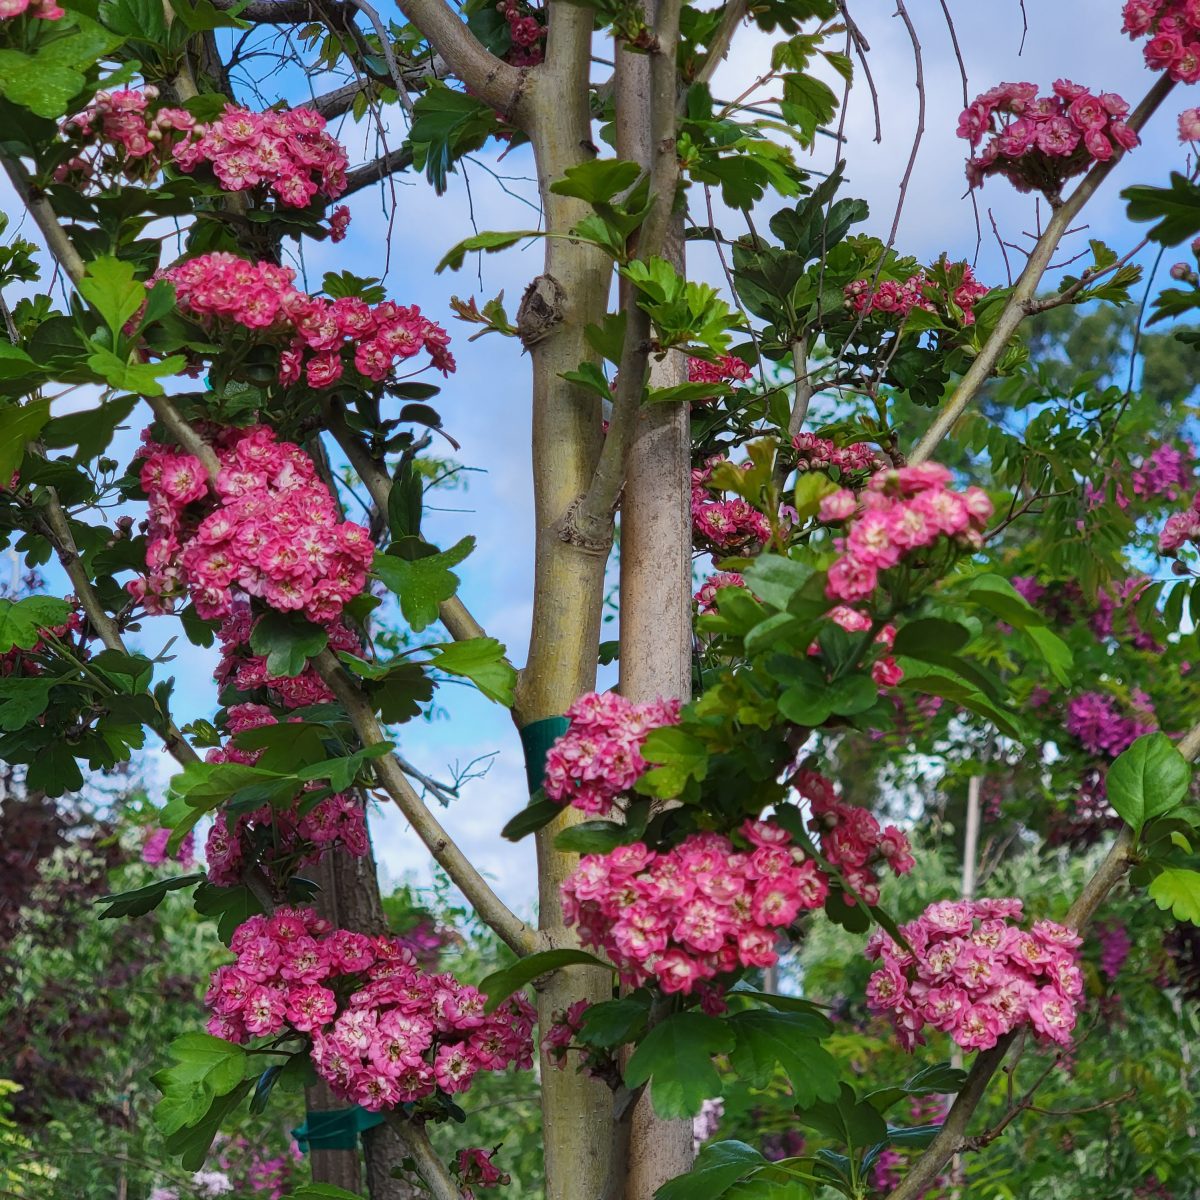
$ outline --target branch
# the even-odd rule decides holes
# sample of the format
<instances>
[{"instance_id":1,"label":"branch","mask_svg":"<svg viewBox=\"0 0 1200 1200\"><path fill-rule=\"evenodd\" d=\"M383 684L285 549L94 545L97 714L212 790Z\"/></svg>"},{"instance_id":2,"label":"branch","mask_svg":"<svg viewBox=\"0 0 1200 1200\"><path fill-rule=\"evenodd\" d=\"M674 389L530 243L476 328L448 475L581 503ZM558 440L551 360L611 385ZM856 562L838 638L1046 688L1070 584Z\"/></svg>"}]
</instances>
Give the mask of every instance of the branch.
<instances>
[{"instance_id":1,"label":"branch","mask_svg":"<svg viewBox=\"0 0 1200 1200\"><path fill-rule=\"evenodd\" d=\"M386 516L392 484L392 480L383 464L372 455L362 440L346 423L341 413L327 402L323 407L327 427L346 455L352 467L366 487L377 509ZM456 596L439 604L439 617L454 640L463 640L486 636L485 630L475 619L459 598Z\"/></svg>"},{"instance_id":2,"label":"branch","mask_svg":"<svg viewBox=\"0 0 1200 1200\"><path fill-rule=\"evenodd\" d=\"M1047 270L1059 243L1075 218L1125 155L1117 152L1109 162L1096 164L1084 177L1070 197L1058 206L1034 249L992 333L950 399L939 411L930 427L908 460L916 465L928 460L968 406L974 401L994 369L1016 330L1031 310L1039 283ZM1165 75L1157 80L1127 122L1135 132L1142 128L1174 87L1174 82Z\"/></svg>"},{"instance_id":3,"label":"branch","mask_svg":"<svg viewBox=\"0 0 1200 1200\"><path fill-rule=\"evenodd\" d=\"M93 587L80 555L65 512L54 488L46 488L51 500L41 514L46 533L93 631L106 648L125 655L129 654L117 624L104 608ZM184 767L201 759L164 710L165 732L160 734L168 751L180 766Z\"/></svg>"},{"instance_id":4,"label":"branch","mask_svg":"<svg viewBox=\"0 0 1200 1200\"><path fill-rule=\"evenodd\" d=\"M642 402L652 341L650 317L637 302L637 289L628 284L625 303L626 327L611 419L593 478L586 492L563 521L561 539L591 552L605 552L611 543L614 516L624 482L629 452ZM661 252L666 240L680 174L676 147L678 88L677 56L681 0L662 0L655 24L656 52L652 54L650 68L649 154L651 207L637 235L637 258L645 263ZM618 96L618 105L634 96Z\"/></svg>"},{"instance_id":5,"label":"branch","mask_svg":"<svg viewBox=\"0 0 1200 1200\"><path fill-rule=\"evenodd\" d=\"M461 1200L462 1193L458 1185L450 1175L426 1134L423 1122L407 1119L393 1111L387 1115L388 1124L395 1132L415 1164L415 1170L423 1182L433 1200Z\"/></svg>"},{"instance_id":6,"label":"branch","mask_svg":"<svg viewBox=\"0 0 1200 1200\"><path fill-rule=\"evenodd\" d=\"M1002 1063L1019 1031L1015 1030L1004 1037L992 1048L978 1055L938 1134L913 1165L901 1183L887 1195L887 1200L921 1200L940 1174L944 1166L966 1141L969 1122L985 1093L993 1075ZM1108 853L1069 910L1064 923L1076 931L1084 928L1134 861L1132 832L1125 827L1118 835ZM1179 740L1178 749L1190 762L1200 756L1200 723Z\"/></svg>"},{"instance_id":7,"label":"branch","mask_svg":"<svg viewBox=\"0 0 1200 1200\"><path fill-rule=\"evenodd\" d=\"M404 146L378 157L372 161L348 172L346 178L346 186L340 198L343 198L374 184L397 172L407 169L413 163L413 153L410 146Z\"/></svg>"},{"instance_id":8,"label":"branch","mask_svg":"<svg viewBox=\"0 0 1200 1200\"><path fill-rule=\"evenodd\" d=\"M35 191L20 163L3 154L3 164L14 189L30 214L46 242L47 248L74 284L78 285L86 273L86 265L67 235L48 199ZM178 444L201 461L210 477L214 479L220 467L215 452L178 413L167 396L143 397L154 415Z\"/></svg>"},{"instance_id":9,"label":"branch","mask_svg":"<svg viewBox=\"0 0 1200 1200\"><path fill-rule=\"evenodd\" d=\"M507 908L438 822L412 786L398 760L390 753L373 760L373 767L380 784L395 803L431 854L470 903L482 920L520 957L540 947L542 936ZM314 667L340 701L363 746L368 748L386 741L372 707L344 670L333 653L326 648L312 660Z\"/></svg>"},{"instance_id":10,"label":"branch","mask_svg":"<svg viewBox=\"0 0 1200 1200\"><path fill-rule=\"evenodd\" d=\"M728 55L732 41L738 27L747 15L749 7L748 0L727 0L720 21L702 64L696 74L694 81L698 83L708 83L721 63Z\"/></svg>"},{"instance_id":11,"label":"branch","mask_svg":"<svg viewBox=\"0 0 1200 1200\"><path fill-rule=\"evenodd\" d=\"M504 62L490 53L477 39L446 0L396 0L401 12L421 33L455 76L463 82L472 93L507 116L511 116L520 101L526 71Z\"/></svg>"},{"instance_id":12,"label":"branch","mask_svg":"<svg viewBox=\"0 0 1200 1200\"><path fill-rule=\"evenodd\" d=\"M306 106L317 112L327 120L332 120L351 110L357 97L367 92L378 78L369 74L307 101ZM401 58L397 60L400 72L408 91L422 91L429 79L442 79L447 73L447 66L439 55L417 61Z\"/></svg>"}]
</instances>

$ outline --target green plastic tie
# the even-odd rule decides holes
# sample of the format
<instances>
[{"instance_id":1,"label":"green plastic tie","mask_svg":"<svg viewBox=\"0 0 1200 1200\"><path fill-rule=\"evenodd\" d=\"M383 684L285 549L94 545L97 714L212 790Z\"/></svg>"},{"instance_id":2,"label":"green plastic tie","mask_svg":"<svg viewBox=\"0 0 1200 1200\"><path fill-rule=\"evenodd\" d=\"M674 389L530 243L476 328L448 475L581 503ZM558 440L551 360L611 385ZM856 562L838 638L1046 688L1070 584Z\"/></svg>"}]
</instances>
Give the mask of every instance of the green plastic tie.
<instances>
[{"instance_id":1,"label":"green plastic tie","mask_svg":"<svg viewBox=\"0 0 1200 1200\"><path fill-rule=\"evenodd\" d=\"M308 1110L304 1124L291 1131L303 1153L315 1150L357 1150L359 1134L383 1123L385 1117L380 1113L371 1113L359 1106L335 1110Z\"/></svg>"},{"instance_id":2,"label":"green plastic tie","mask_svg":"<svg viewBox=\"0 0 1200 1200\"><path fill-rule=\"evenodd\" d=\"M555 716L536 721L522 728L519 732L524 751L528 789L531 796L543 786L546 757L552 744L568 730L571 721L564 716Z\"/></svg>"}]
</instances>

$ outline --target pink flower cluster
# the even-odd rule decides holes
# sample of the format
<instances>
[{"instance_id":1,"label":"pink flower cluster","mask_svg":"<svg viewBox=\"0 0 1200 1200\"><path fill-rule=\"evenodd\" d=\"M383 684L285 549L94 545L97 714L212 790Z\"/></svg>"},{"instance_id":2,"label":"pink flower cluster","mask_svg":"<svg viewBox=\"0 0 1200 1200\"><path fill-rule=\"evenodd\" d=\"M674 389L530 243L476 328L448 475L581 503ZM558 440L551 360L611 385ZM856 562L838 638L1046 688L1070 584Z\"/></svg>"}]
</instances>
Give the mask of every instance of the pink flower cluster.
<instances>
[{"instance_id":1,"label":"pink flower cluster","mask_svg":"<svg viewBox=\"0 0 1200 1200\"><path fill-rule=\"evenodd\" d=\"M1135 495L1143 499L1163 497L1174 502L1188 490L1193 481L1194 456L1191 445L1184 451L1168 443L1162 443L1142 459L1139 466L1132 472L1132 484Z\"/></svg>"},{"instance_id":2,"label":"pink flower cluster","mask_svg":"<svg viewBox=\"0 0 1200 1200\"><path fill-rule=\"evenodd\" d=\"M1173 555L1187 542L1200 542L1200 490L1193 497L1189 508L1181 512L1172 514L1167 520L1159 536L1158 547L1161 554Z\"/></svg>"},{"instance_id":3,"label":"pink flower cluster","mask_svg":"<svg viewBox=\"0 0 1200 1200\"><path fill-rule=\"evenodd\" d=\"M312 621L324 624L338 619L345 604L363 591L375 549L367 529L344 520L307 454L295 444L279 441L268 426L223 430L215 445L221 470L212 488L199 459L174 449L154 448L144 457L140 480L149 500L147 576L127 584L128 592L151 612L167 612L186 589L202 619L224 618L234 612L235 588L279 611L301 611Z\"/></svg>"},{"instance_id":4,"label":"pink flower cluster","mask_svg":"<svg viewBox=\"0 0 1200 1200\"><path fill-rule=\"evenodd\" d=\"M547 33L546 27L518 0L499 0L495 8L502 14L509 29L512 46L506 57L507 61L517 66L528 67L535 66L543 61L544 53L540 43Z\"/></svg>"},{"instance_id":5,"label":"pink flower cluster","mask_svg":"<svg viewBox=\"0 0 1200 1200\"><path fill-rule=\"evenodd\" d=\"M951 472L936 463L884 470L873 476L861 499L845 487L821 500L820 520L831 523L849 522L846 535L835 541L839 556L829 570L826 594L831 599L853 603L872 596L882 572L894 567L911 552L934 545L944 537L963 548L977 549L994 507L984 491L974 485L961 494L950 489Z\"/></svg>"},{"instance_id":6,"label":"pink flower cluster","mask_svg":"<svg viewBox=\"0 0 1200 1200\"><path fill-rule=\"evenodd\" d=\"M717 833L694 834L672 850L656 853L640 843L619 847L607 855L586 855L562 887L564 917L568 925L578 924L581 941L608 954L626 984L637 987L653 980L665 993L690 993L707 980L748 967L772 966L777 960L776 943L780 932L802 912L823 905L829 883L816 864L790 845L790 834L767 822L748 823L744 829L752 850L738 853L729 839Z\"/></svg>"},{"instance_id":7,"label":"pink flower cluster","mask_svg":"<svg viewBox=\"0 0 1200 1200\"><path fill-rule=\"evenodd\" d=\"M746 587L744 577L738 572L717 572L705 580L693 597L701 613L711 613L717 610L716 598L719 589L729 587Z\"/></svg>"},{"instance_id":8,"label":"pink flower cluster","mask_svg":"<svg viewBox=\"0 0 1200 1200\"><path fill-rule=\"evenodd\" d=\"M398 364L425 350L435 367L447 375L456 368L445 329L423 316L417 306L399 306L387 300L372 307L360 299L346 296L331 301L305 293L293 287L294 271L265 262L256 263L222 252L196 257L165 273L175 287L179 307L197 317L230 321L256 331L284 336L290 342L280 355L279 382L287 387L305 378L310 387L320 389L334 385L349 366L364 379L382 383Z\"/></svg>"},{"instance_id":9,"label":"pink flower cluster","mask_svg":"<svg viewBox=\"0 0 1200 1200\"><path fill-rule=\"evenodd\" d=\"M722 551L760 547L770 539L770 526L765 516L740 497L730 500L717 500L709 485L713 470L718 464L725 461L722 455L711 457L701 468L693 468L691 472L691 508L693 532L697 544L707 550Z\"/></svg>"},{"instance_id":10,"label":"pink flower cluster","mask_svg":"<svg viewBox=\"0 0 1200 1200\"><path fill-rule=\"evenodd\" d=\"M230 104L215 122L197 129L199 136L174 146L174 160L179 169L189 173L204 165L210 167L222 189L235 192L261 187L273 193L285 207L306 208L318 193L335 200L346 188L347 155L341 144L327 133L325 119L313 109L302 107L283 112L269 111L258 113Z\"/></svg>"},{"instance_id":11,"label":"pink flower cluster","mask_svg":"<svg viewBox=\"0 0 1200 1200\"><path fill-rule=\"evenodd\" d=\"M640 752L647 734L653 729L679 722L680 701L662 698L645 704L634 704L615 692L585 694L574 702L566 713L571 725L547 752L543 789L550 799L593 815L606 816L621 795L629 791L648 767Z\"/></svg>"},{"instance_id":12,"label":"pink flower cluster","mask_svg":"<svg viewBox=\"0 0 1200 1200\"><path fill-rule=\"evenodd\" d=\"M1103 924L1098 932L1100 947L1100 971L1111 980L1116 978L1126 961L1133 944L1123 923L1116 922Z\"/></svg>"},{"instance_id":13,"label":"pink flower cluster","mask_svg":"<svg viewBox=\"0 0 1200 1200\"><path fill-rule=\"evenodd\" d=\"M339 845L356 858L367 854L369 842L363 806L350 793L337 793L308 805L302 795L291 810L267 805L253 811L239 813L232 821L225 811L216 812L204 847L209 881L218 886L234 886L240 883L246 866L257 861L270 873L290 874L303 865L317 861L327 850ZM227 726L231 737L247 730L277 724L277 719L265 706L249 703L232 706L228 711ZM206 762L254 765L262 751L246 751L231 744L207 751ZM313 783L309 790L316 790L320 785Z\"/></svg>"},{"instance_id":14,"label":"pink flower cluster","mask_svg":"<svg viewBox=\"0 0 1200 1200\"><path fill-rule=\"evenodd\" d=\"M54 0L0 0L0 21L13 19L23 14L28 14L31 18L55 21L61 19L66 13Z\"/></svg>"},{"instance_id":15,"label":"pink flower cluster","mask_svg":"<svg viewBox=\"0 0 1200 1200\"><path fill-rule=\"evenodd\" d=\"M924 1042L924 1026L949 1034L963 1050L988 1049L1027 1020L1041 1038L1069 1046L1083 984L1075 953L1082 941L1074 930L1047 920L1036 921L1028 932L1018 927L1024 910L1020 899L995 899L974 901L942 901L930 905L920 917L900 929L910 949L903 949L885 932L877 929L867 941L867 957L882 962L867 984L867 999L872 1011L891 1013L902 1045L907 1051Z\"/></svg>"},{"instance_id":16,"label":"pink flower cluster","mask_svg":"<svg viewBox=\"0 0 1200 1200\"><path fill-rule=\"evenodd\" d=\"M691 356L688 362L688 382L710 383L741 382L751 379L751 369L745 361L733 355L724 355L714 362Z\"/></svg>"},{"instance_id":17,"label":"pink flower cluster","mask_svg":"<svg viewBox=\"0 0 1200 1200\"><path fill-rule=\"evenodd\" d=\"M800 433L792 438L792 447L797 453L796 469L801 472L838 470L842 475L856 475L879 470L883 465L883 461L865 442L855 442L840 448L833 440L810 433Z\"/></svg>"},{"instance_id":18,"label":"pink flower cluster","mask_svg":"<svg viewBox=\"0 0 1200 1200\"><path fill-rule=\"evenodd\" d=\"M454 1165L455 1174L460 1184L460 1200L474 1200L476 1188L488 1188L506 1185L511 1182L510 1176L497 1168L491 1160L497 1150L487 1151L481 1148L469 1148L458 1151Z\"/></svg>"},{"instance_id":19,"label":"pink flower cluster","mask_svg":"<svg viewBox=\"0 0 1200 1200\"><path fill-rule=\"evenodd\" d=\"M584 1015L589 1005L588 1000L578 1000L565 1010L558 1010L553 1015L550 1027L543 1037L541 1044L543 1050L557 1069L562 1069L566 1066L568 1052L574 1038L582 1028Z\"/></svg>"},{"instance_id":20,"label":"pink flower cluster","mask_svg":"<svg viewBox=\"0 0 1200 1200\"><path fill-rule=\"evenodd\" d=\"M141 853L142 862L151 866L161 866L168 860L167 845L173 830L162 827L153 827L145 831ZM172 857L184 867L191 867L194 862L194 834L188 833L181 841L178 849Z\"/></svg>"},{"instance_id":21,"label":"pink flower cluster","mask_svg":"<svg viewBox=\"0 0 1200 1200\"><path fill-rule=\"evenodd\" d=\"M186 109L162 106L147 116L149 105L158 98L159 90L151 86L140 91L131 89L98 92L87 109L63 122L62 132L69 142L80 146L80 153L55 170L55 181L86 180L103 175L114 178L121 173L129 179L157 175L161 158L168 155L175 142L189 137L197 122Z\"/></svg>"},{"instance_id":22,"label":"pink flower cluster","mask_svg":"<svg viewBox=\"0 0 1200 1200\"><path fill-rule=\"evenodd\" d=\"M1054 197L1067 179L1084 172L1094 162L1108 162L1118 152L1131 150L1140 143L1137 134L1123 121L1130 111L1127 102L1114 93L1093 94L1086 88L1061 78L1053 86L1053 95L1039 97L1036 83L1004 83L978 97L960 116L957 133L979 152L967 162L967 177L971 187L979 187L989 174L1002 174L1020 191L1038 190ZM988 134L993 135L982 150L978 149Z\"/></svg>"},{"instance_id":23,"label":"pink flower cluster","mask_svg":"<svg viewBox=\"0 0 1200 1200\"><path fill-rule=\"evenodd\" d=\"M801 797L809 802L811 813L809 827L818 837L822 856L834 868L851 891L869 905L878 904L880 897L879 868L885 864L896 876L908 873L916 865L907 837L898 827L891 825L881 828L875 817L866 809L848 803L840 798L832 781L814 770L801 770L790 781Z\"/></svg>"},{"instance_id":24,"label":"pink flower cluster","mask_svg":"<svg viewBox=\"0 0 1200 1200\"><path fill-rule=\"evenodd\" d=\"M1068 703L1064 725L1067 733L1075 737L1089 753L1115 758L1140 737L1155 730L1157 726L1151 721L1140 721L1121 712L1115 700L1111 696L1097 692L1087 692L1072 698ZM1153 714L1142 712L1146 717Z\"/></svg>"},{"instance_id":25,"label":"pink flower cluster","mask_svg":"<svg viewBox=\"0 0 1200 1200\"><path fill-rule=\"evenodd\" d=\"M1196 0L1126 0L1123 11L1123 29L1132 39L1147 38L1143 56L1150 70L1164 71L1176 82L1191 83L1200 81L1200 2Z\"/></svg>"},{"instance_id":26,"label":"pink flower cluster","mask_svg":"<svg viewBox=\"0 0 1200 1200\"><path fill-rule=\"evenodd\" d=\"M214 1011L207 1028L213 1035L237 1042L293 1031L312 1036L312 1063L338 1095L373 1112L429 1097L438 1089L450 1095L465 1091L478 1070L500 1071L514 1063L525 1070L532 1066L532 1030L537 1015L522 993L489 1016L483 1013L486 996L449 975L422 972L401 939L336 930L310 909L281 909L269 917L253 916L239 927L230 943L237 961L214 972L204 1001Z\"/></svg>"},{"instance_id":27,"label":"pink flower cluster","mask_svg":"<svg viewBox=\"0 0 1200 1200\"><path fill-rule=\"evenodd\" d=\"M801 912L820 908L829 892L830 880L780 826L768 820L744 822L740 832L748 850L736 850L728 837L715 833L694 834L673 849L656 853L640 843L619 847L606 855L586 855L561 888L566 922L578 925L581 941L608 954L630 987L653 981L666 993L705 990L706 981L746 968L771 966L776 962L779 931L792 923ZM870 904L879 896L873 865L887 860L898 874L912 867L907 840L894 827L882 832L869 812L839 802L828 782L815 775L808 789L813 796L811 826L820 832L822 854Z\"/></svg>"},{"instance_id":28,"label":"pink flower cluster","mask_svg":"<svg viewBox=\"0 0 1200 1200\"><path fill-rule=\"evenodd\" d=\"M922 270L902 281L885 280L873 285L867 278L855 280L845 286L844 293L851 308L855 313L894 315L906 318L914 308L934 313L946 308L946 297L942 296L938 287ZM954 289L950 298L962 314L962 324L969 327L975 323L974 306L990 290L976 280L969 264L961 262L955 269L963 272L962 282Z\"/></svg>"}]
</instances>

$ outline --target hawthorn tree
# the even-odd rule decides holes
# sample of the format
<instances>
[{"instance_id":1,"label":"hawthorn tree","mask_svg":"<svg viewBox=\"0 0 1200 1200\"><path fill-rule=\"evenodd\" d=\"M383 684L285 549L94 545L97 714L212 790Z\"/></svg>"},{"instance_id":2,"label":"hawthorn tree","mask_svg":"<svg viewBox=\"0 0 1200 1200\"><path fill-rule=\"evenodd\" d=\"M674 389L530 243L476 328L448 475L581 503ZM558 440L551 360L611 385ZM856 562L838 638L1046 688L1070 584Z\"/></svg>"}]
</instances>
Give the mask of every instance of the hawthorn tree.
<instances>
[{"instance_id":1,"label":"hawthorn tree","mask_svg":"<svg viewBox=\"0 0 1200 1200\"><path fill-rule=\"evenodd\" d=\"M1190 782L1200 731L1185 681L1191 542L1200 536L1182 414L1115 382L1031 365L1019 332L1026 319L1071 305L1130 303L1139 248L1090 243L1091 266L1046 274L1085 207L1176 87L1200 74L1200 14L1191 0L1129 0L1123 22L1153 74L1140 103L1068 82L998 84L963 110L969 186L1036 191L1050 210L1016 280L988 287L955 250L926 266L869 233L842 163L819 180L795 156L838 125L848 90L870 61L850 5L829 0L551 4L406 2L388 23L366 0L10 1L0 17L0 157L49 258L18 236L0 257L4 285L40 282L2 310L0 460L7 542L32 567L56 560L71 596L4 601L0 754L33 790L56 796L129 759L153 733L179 764L160 815L168 853L201 828L206 874L176 875L112 900L108 916L134 917L187 886L235 955L213 973L209 1025L168 1048L155 1121L186 1167L200 1167L216 1132L290 1082L337 1128L313 1160L324 1197L359 1187L354 1137L363 1130L371 1194L458 1197L502 1180L489 1148L465 1146L449 1167L427 1137L479 1073L540 1065L546 1196L581 1200L868 1193L870 1170L892 1146L922 1147L889 1196L922 1196L971 1142L970 1120L1015 1043L1068 1046L1084 996L1079 934L1126 876L1182 921L1200 918ZM455 593L473 541L438 547L423 534L425 430L441 427L421 370L453 375L447 328L371 279L330 273L312 295L289 265L306 239L351 237L345 195L411 167L442 191L456 162L495 139L533 157L542 218L536 230L480 232L448 248L442 267L541 237L545 264L511 316L499 300L457 302L455 317L521 343L530 358L536 557L529 653L520 671ZM864 736L896 753L958 746L977 823L983 778L1057 795L1070 786L1065 762L1087 757L1083 822L1108 845L1076 897L977 895L974 881L900 925L881 903L881 884L913 867L905 823L882 825L860 801ZM450 675L511 709L528 765L532 800L502 831L538 843L538 925L513 912L442 827L395 740ZM825 1045L833 1026L816 1005L765 986L781 949L824 921L866 935L870 1005L892 1018L902 1048L947 1036L964 1067L931 1064L867 1096ZM425 969L387 932L365 824L367 796L392 803L512 959L475 983ZM723 1086L717 1063L754 1088L785 1075L792 1106L840 1147L772 1162L741 1141L710 1144L693 1166L692 1119ZM218 652L214 719L179 728L161 666L171 629ZM1129 216L1165 247L1200 233L1200 192L1187 174L1129 190ZM776 38L768 70L730 102L713 98L713 74L747 24ZM619 688L596 694L602 610L619 516ZM305 105L261 100L279 63L348 80ZM355 167L326 122L344 115L376 121L386 152ZM884 1114L907 1095L954 1096L944 1119L898 1128ZM1183 261L1150 315L1172 319L1195 306L1200 275ZM687 276L687 242L712 246L725 289ZM1139 556L1174 555L1179 583L1128 578ZM151 421L130 464L109 456L144 404ZM366 489L373 508L365 526L345 519L343 483ZM1118 653L1129 638L1157 659L1143 687ZM409 119L402 146L385 147L392 105ZM1045 810L1030 803L1026 831L1054 835ZM396 638L380 605L393 596L407 632ZM1200 110L1184 110L1180 138L1200 135ZM693 597L696 558L718 566ZM1073 646L1066 616L1092 631Z\"/></svg>"}]
</instances>

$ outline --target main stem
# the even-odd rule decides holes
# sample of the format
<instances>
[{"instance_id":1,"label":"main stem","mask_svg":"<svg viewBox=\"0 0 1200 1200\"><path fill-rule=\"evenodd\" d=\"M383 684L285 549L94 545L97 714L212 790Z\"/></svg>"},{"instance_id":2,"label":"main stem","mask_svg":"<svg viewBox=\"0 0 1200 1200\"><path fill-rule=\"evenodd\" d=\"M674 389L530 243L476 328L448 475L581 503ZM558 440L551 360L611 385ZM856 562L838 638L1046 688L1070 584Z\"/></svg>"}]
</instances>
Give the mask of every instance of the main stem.
<instances>
[{"instance_id":1,"label":"main stem","mask_svg":"<svg viewBox=\"0 0 1200 1200\"><path fill-rule=\"evenodd\" d=\"M691 698L691 604L690 423L687 404L640 404L640 376L626 459L621 507L620 605L620 691L628 699L641 704L659 697ZM658 34L659 54L652 56L618 48L615 69L617 155L640 165L674 192L673 172L658 165L663 155L675 159L674 117L676 97L675 49L677 10L666 0L646 15ZM664 1120L656 1116L648 1091L644 1091L629 1111L628 1159L623 1200L650 1200L661 1184L689 1170L693 1159L692 1127L689 1120ZM650 387L668 387L687 382L686 356L673 352L651 363ZM682 217L671 218L661 241L661 253L682 276L685 265ZM671 131L654 126L666 115ZM663 208L670 214L672 195L663 197ZM625 294L626 312L632 308Z\"/></svg>"}]
</instances>

